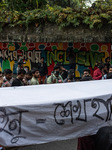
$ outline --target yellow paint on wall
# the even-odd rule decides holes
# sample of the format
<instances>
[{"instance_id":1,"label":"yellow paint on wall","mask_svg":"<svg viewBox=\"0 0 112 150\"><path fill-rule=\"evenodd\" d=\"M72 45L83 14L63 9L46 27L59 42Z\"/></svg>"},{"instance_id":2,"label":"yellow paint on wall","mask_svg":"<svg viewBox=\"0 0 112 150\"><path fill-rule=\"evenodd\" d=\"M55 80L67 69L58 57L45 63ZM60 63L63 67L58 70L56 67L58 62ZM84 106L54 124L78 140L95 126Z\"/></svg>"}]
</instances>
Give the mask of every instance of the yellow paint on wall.
<instances>
[{"instance_id":1,"label":"yellow paint on wall","mask_svg":"<svg viewBox=\"0 0 112 150\"><path fill-rule=\"evenodd\" d=\"M15 62L13 61L9 61L10 63L10 68L13 72L13 67Z\"/></svg>"},{"instance_id":2,"label":"yellow paint on wall","mask_svg":"<svg viewBox=\"0 0 112 150\"><path fill-rule=\"evenodd\" d=\"M108 49L107 45L102 45L101 48L101 52L104 52L105 53L105 57L104 59L103 57L103 62L105 62L105 58L110 57L109 56L109 52L107 51Z\"/></svg>"},{"instance_id":3,"label":"yellow paint on wall","mask_svg":"<svg viewBox=\"0 0 112 150\"><path fill-rule=\"evenodd\" d=\"M9 46L9 50L12 51L16 50L15 49L15 46Z\"/></svg>"},{"instance_id":4,"label":"yellow paint on wall","mask_svg":"<svg viewBox=\"0 0 112 150\"><path fill-rule=\"evenodd\" d=\"M76 65L75 75L76 77L80 77L80 74L78 70L78 65Z\"/></svg>"},{"instance_id":5,"label":"yellow paint on wall","mask_svg":"<svg viewBox=\"0 0 112 150\"><path fill-rule=\"evenodd\" d=\"M27 61L25 60L26 65L25 63L24 66L28 66L30 71L31 69L31 64L29 58Z\"/></svg>"},{"instance_id":6,"label":"yellow paint on wall","mask_svg":"<svg viewBox=\"0 0 112 150\"><path fill-rule=\"evenodd\" d=\"M58 43L57 51L58 50L63 50L63 43Z\"/></svg>"}]
</instances>

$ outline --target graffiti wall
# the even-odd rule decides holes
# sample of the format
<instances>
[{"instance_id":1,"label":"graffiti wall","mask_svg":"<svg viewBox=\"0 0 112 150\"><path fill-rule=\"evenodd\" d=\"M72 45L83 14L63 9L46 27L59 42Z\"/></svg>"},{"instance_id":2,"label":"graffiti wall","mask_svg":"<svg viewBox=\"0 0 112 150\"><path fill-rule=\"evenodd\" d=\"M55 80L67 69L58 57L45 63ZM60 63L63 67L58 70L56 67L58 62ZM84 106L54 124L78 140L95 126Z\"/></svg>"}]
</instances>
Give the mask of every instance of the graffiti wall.
<instances>
[{"instance_id":1,"label":"graffiti wall","mask_svg":"<svg viewBox=\"0 0 112 150\"><path fill-rule=\"evenodd\" d=\"M63 63L63 64L66 69L70 69L71 68L75 69L75 73L76 77L80 77L82 73L83 70L88 68L91 69L91 74L95 68L96 61L97 62L105 61L105 58L110 57L111 51L111 44L109 43L0 43L0 70L3 71L7 68L13 70L13 73L17 73L16 68L17 70L17 64L18 60L20 57L26 62L25 66L29 66L30 69L37 66L37 64L40 60L41 57L44 57L48 67L48 74L50 75L52 70L53 70L54 65L59 62Z\"/></svg>"}]
</instances>

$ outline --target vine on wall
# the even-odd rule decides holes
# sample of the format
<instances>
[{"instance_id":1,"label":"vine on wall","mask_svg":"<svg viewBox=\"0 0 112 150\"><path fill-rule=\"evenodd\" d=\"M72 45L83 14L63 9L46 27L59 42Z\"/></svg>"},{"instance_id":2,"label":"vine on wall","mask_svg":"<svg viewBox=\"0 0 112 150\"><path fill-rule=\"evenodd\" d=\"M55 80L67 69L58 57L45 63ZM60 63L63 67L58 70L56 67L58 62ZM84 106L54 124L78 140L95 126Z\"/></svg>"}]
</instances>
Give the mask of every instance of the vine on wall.
<instances>
[{"instance_id":1,"label":"vine on wall","mask_svg":"<svg viewBox=\"0 0 112 150\"><path fill-rule=\"evenodd\" d=\"M2 9L0 9L0 31L2 31L3 27L6 25L13 27L16 26L20 26L20 27L24 26L28 27L28 25L33 23L37 28L40 25L42 25L47 22L56 24L61 28L67 27L72 25L72 26L76 27L82 24L83 24L87 25L90 29L95 28L101 28L103 25L108 24L112 25L112 8L107 5L97 5L94 7L82 8L84 7L72 8L69 7L63 8L60 6L55 6L57 5L51 6L50 7L47 3L46 7L40 9L40 8L35 9L31 10L26 10L25 12L14 10L7 10L4 6L3 4Z\"/></svg>"}]
</instances>

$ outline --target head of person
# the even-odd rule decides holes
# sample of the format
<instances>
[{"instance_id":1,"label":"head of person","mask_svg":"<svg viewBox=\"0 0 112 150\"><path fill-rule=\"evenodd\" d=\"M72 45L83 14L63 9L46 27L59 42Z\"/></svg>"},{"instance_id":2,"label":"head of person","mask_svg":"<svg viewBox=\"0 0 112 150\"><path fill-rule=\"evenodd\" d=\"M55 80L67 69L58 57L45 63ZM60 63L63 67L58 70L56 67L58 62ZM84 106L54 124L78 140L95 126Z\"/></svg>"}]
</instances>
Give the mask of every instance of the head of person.
<instances>
[{"instance_id":1,"label":"head of person","mask_svg":"<svg viewBox=\"0 0 112 150\"><path fill-rule=\"evenodd\" d=\"M22 81L26 73L27 72L23 69L20 69L18 72L17 78L21 80Z\"/></svg>"},{"instance_id":2,"label":"head of person","mask_svg":"<svg viewBox=\"0 0 112 150\"><path fill-rule=\"evenodd\" d=\"M100 63L98 67L101 71L103 74L107 74L108 72L107 66L106 63Z\"/></svg>"},{"instance_id":3,"label":"head of person","mask_svg":"<svg viewBox=\"0 0 112 150\"><path fill-rule=\"evenodd\" d=\"M44 57L41 57L40 62L40 63L44 63Z\"/></svg>"},{"instance_id":4,"label":"head of person","mask_svg":"<svg viewBox=\"0 0 112 150\"><path fill-rule=\"evenodd\" d=\"M74 71L74 69L70 69L68 72L68 79L73 80L74 78L74 74L75 76Z\"/></svg>"},{"instance_id":5,"label":"head of person","mask_svg":"<svg viewBox=\"0 0 112 150\"><path fill-rule=\"evenodd\" d=\"M25 76L27 80L31 80L32 76L32 72L30 71L28 71L25 75Z\"/></svg>"},{"instance_id":6,"label":"head of person","mask_svg":"<svg viewBox=\"0 0 112 150\"><path fill-rule=\"evenodd\" d=\"M12 71L9 69L5 69L4 72L4 74L6 78L8 81L12 79Z\"/></svg>"},{"instance_id":7,"label":"head of person","mask_svg":"<svg viewBox=\"0 0 112 150\"><path fill-rule=\"evenodd\" d=\"M108 57L105 59L105 63L110 64L110 57Z\"/></svg>"},{"instance_id":8,"label":"head of person","mask_svg":"<svg viewBox=\"0 0 112 150\"><path fill-rule=\"evenodd\" d=\"M109 68L109 73L112 72L112 64Z\"/></svg>"},{"instance_id":9,"label":"head of person","mask_svg":"<svg viewBox=\"0 0 112 150\"><path fill-rule=\"evenodd\" d=\"M101 70L105 68L105 64L103 63L99 63L98 68Z\"/></svg>"},{"instance_id":10,"label":"head of person","mask_svg":"<svg viewBox=\"0 0 112 150\"><path fill-rule=\"evenodd\" d=\"M109 72L107 75L107 79L112 79L112 72Z\"/></svg>"},{"instance_id":11,"label":"head of person","mask_svg":"<svg viewBox=\"0 0 112 150\"><path fill-rule=\"evenodd\" d=\"M53 72L56 77L60 76L59 75L60 67L56 65L53 69Z\"/></svg>"},{"instance_id":12,"label":"head of person","mask_svg":"<svg viewBox=\"0 0 112 150\"><path fill-rule=\"evenodd\" d=\"M88 76L92 76L90 74L90 69L86 69L82 71L84 72L83 73L82 77Z\"/></svg>"},{"instance_id":13,"label":"head of person","mask_svg":"<svg viewBox=\"0 0 112 150\"><path fill-rule=\"evenodd\" d=\"M39 78L40 75L39 70L38 68L36 68L32 69L31 73L32 71L32 76L35 78Z\"/></svg>"},{"instance_id":14,"label":"head of person","mask_svg":"<svg viewBox=\"0 0 112 150\"><path fill-rule=\"evenodd\" d=\"M17 66L23 68L25 63L23 60L24 59L19 59L17 64L19 65Z\"/></svg>"},{"instance_id":15,"label":"head of person","mask_svg":"<svg viewBox=\"0 0 112 150\"><path fill-rule=\"evenodd\" d=\"M27 66L25 66L24 69L26 72L26 74L29 70L29 67Z\"/></svg>"}]
</instances>

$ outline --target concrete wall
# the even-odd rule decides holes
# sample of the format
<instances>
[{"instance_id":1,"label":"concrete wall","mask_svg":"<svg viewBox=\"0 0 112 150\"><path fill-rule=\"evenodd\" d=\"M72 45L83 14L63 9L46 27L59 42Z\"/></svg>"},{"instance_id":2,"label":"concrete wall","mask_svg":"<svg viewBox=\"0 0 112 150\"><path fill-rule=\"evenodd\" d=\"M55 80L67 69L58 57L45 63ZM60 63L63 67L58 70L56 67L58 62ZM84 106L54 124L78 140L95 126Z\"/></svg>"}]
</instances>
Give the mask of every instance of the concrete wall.
<instances>
[{"instance_id":1,"label":"concrete wall","mask_svg":"<svg viewBox=\"0 0 112 150\"><path fill-rule=\"evenodd\" d=\"M72 27L69 27L65 29L58 29L60 28L56 25L52 24L47 24L42 26L36 27L32 25L31 24L26 32L26 27L16 27L12 28L7 26L4 27L2 32L0 34L0 42L89 42L101 42L99 43L106 42L112 42L112 37L111 26L105 26L100 29L90 29L86 26L81 26L76 28Z\"/></svg>"}]
</instances>

